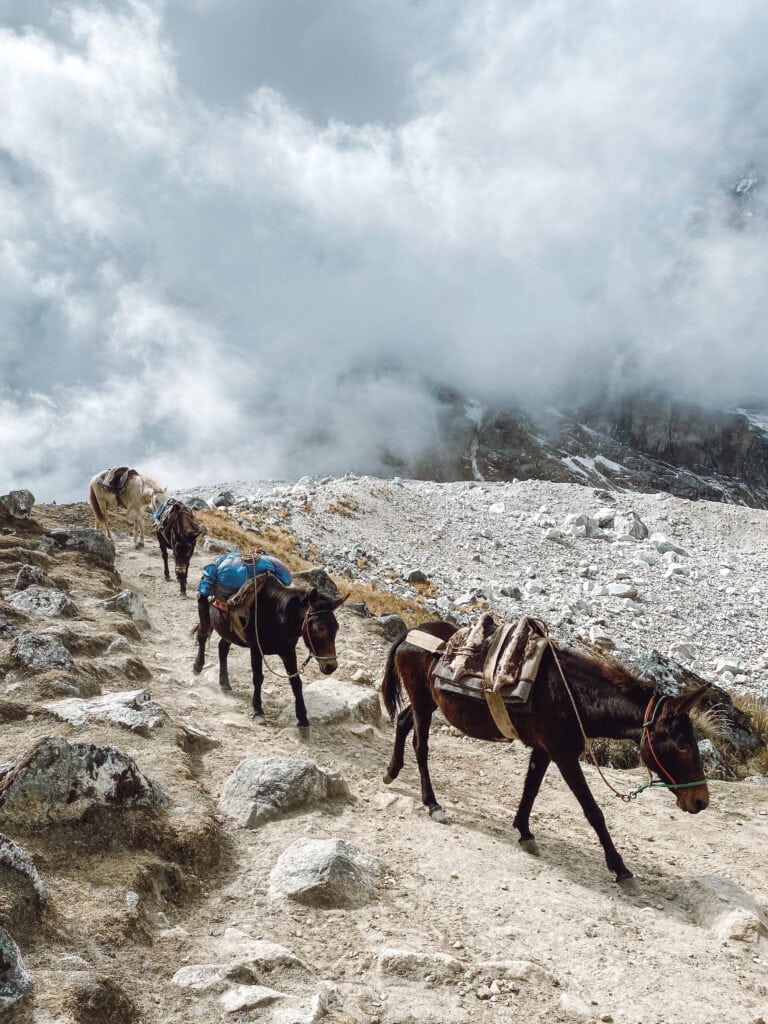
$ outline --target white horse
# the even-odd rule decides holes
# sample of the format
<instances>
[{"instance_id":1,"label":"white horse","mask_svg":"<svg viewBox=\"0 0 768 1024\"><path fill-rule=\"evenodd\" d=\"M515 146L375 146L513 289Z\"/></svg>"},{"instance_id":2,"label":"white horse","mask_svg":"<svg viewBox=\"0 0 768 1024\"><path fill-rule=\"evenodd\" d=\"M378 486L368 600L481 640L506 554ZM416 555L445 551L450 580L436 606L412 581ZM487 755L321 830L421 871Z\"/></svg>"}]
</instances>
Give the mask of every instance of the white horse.
<instances>
[{"instance_id":1,"label":"white horse","mask_svg":"<svg viewBox=\"0 0 768 1024\"><path fill-rule=\"evenodd\" d=\"M142 516L143 510L154 511L165 501L165 489L150 478L141 475L134 469L121 468L104 470L93 477L89 485L89 501L93 511L97 527L103 529L108 537L112 539L106 515L108 510L121 509L128 511L132 518L134 547L139 548L144 546L144 531Z\"/></svg>"}]
</instances>

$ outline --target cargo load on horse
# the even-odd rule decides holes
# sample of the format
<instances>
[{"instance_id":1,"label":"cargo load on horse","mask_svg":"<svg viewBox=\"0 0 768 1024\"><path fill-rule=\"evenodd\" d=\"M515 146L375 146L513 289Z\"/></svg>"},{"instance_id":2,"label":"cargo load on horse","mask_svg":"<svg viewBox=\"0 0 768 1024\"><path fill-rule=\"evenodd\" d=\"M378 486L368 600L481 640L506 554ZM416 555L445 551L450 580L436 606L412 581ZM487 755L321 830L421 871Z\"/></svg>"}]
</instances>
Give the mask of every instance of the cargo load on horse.
<instances>
[{"instance_id":1,"label":"cargo load on horse","mask_svg":"<svg viewBox=\"0 0 768 1024\"><path fill-rule=\"evenodd\" d=\"M225 691L231 690L227 666L228 653L232 644L250 649L253 689L253 718L262 725L265 721L261 694L265 668L273 674L288 680L294 695L297 724L301 730L309 727L296 653L297 640L303 640L309 652L303 667L313 658L324 675L329 675L337 669L335 642L338 624L333 612L343 604L345 597L336 599L313 588L308 589L292 586L292 577L286 566L273 556L258 552L245 557L232 551L205 567L199 586L198 609L199 623L193 631L198 643L198 654L192 669L196 674L202 671L205 661L205 644L213 629L219 633L219 685ZM276 672L264 663L264 655L279 655L285 673Z\"/></svg>"}]
</instances>

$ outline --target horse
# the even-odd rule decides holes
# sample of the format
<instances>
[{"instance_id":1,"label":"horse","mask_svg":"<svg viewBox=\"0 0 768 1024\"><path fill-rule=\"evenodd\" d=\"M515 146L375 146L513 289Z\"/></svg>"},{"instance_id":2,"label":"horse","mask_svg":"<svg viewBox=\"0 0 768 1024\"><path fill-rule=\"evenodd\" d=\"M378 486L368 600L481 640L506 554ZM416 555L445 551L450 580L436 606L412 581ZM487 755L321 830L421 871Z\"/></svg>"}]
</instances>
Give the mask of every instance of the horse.
<instances>
[{"instance_id":1,"label":"horse","mask_svg":"<svg viewBox=\"0 0 768 1024\"><path fill-rule=\"evenodd\" d=\"M603 814L588 786L578 759L585 748L592 750L586 737L627 738L639 743L640 755L649 772L660 776L629 795L613 791L627 801L649 785L666 787L674 793L678 808L694 815L708 807L709 794L689 713L711 684L678 696L664 696L616 662L599 659L577 649L556 647L551 642L544 652L527 707L518 709L505 705L520 740L532 749L522 794L513 822L522 845L531 852L538 852L529 823L531 811L548 766L553 760L601 842L607 866L619 883L633 877L611 840ZM391 720L396 720L394 750L383 781L387 785L396 779L403 766L405 741L411 729L421 780L422 801L434 820L448 820L434 794L428 768L428 737L432 714L438 707L449 723L468 736L490 741L503 738L485 701L448 692L435 686L436 654L409 643L407 635L390 648L381 689ZM445 642L458 628L448 622L430 622L417 627ZM403 707L402 687L407 691L411 703Z\"/></svg>"},{"instance_id":2,"label":"horse","mask_svg":"<svg viewBox=\"0 0 768 1024\"><path fill-rule=\"evenodd\" d=\"M219 684L223 691L231 691L227 667L227 657L232 644L249 647L253 682L253 718L258 725L266 724L262 703L263 659L264 655L278 655L281 659L294 696L297 725L301 730L308 730L309 724L296 657L296 645L301 637L310 652L302 667L312 658L316 660L322 673L330 676L337 668L335 641L338 625L334 612L347 598L334 599L313 588L309 590L293 586L285 586L269 573L252 606L245 630L246 645L232 629L228 612L201 594L198 599L199 623L192 629L199 645L192 672L199 675L205 663L205 642L214 629L219 635Z\"/></svg>"},{"instance_id":3,"label":"horse","mask_svg":"<svg viewBox=\"0 0 768 1024\"><path fill-rule=\"evenodd\" d=\"M163 561L165 579L170 581L168 558L169 548L173 555L176 577L179 583L181 596L186 598L186 588L189 564L194 551L199 534L205 531L205 527L196 519L192 510L181 501L171 498L160 507L155 514L155 530Z\"/></svg>"},{"instance_id":4,"label":"horse","mask_svg":"<svg viewBox=\"0 0 768 1024\"><path fill-rule=\"evenodd\" d=\"M107 519L107 510L124 509L129 512L132 521L134 547L139 548L144 547L144 530L141 516L145 508L156 510L165 498L165 489L149 477L143 476L134 469L122 467L118 469L107 469L95 475L89 482L89 501L93 511L96 527L102 529L108 538L112 539Z\"/></svg>"}]
</instances>

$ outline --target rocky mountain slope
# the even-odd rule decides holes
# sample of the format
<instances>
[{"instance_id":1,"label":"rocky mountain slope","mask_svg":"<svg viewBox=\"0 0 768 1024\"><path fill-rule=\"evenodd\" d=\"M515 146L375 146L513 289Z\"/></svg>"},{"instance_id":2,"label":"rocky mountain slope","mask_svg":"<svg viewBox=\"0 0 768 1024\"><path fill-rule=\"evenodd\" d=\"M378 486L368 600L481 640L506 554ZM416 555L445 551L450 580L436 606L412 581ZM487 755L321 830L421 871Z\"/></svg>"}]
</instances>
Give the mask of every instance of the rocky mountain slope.
<instances>
[{"instance_id":1,"label":"rocky mountain slope","mask_svg":"<svg viewBox=\"0 0 768 1024\"><path fill-rule=\"evenodd\" d=\"M521 408L483 407L452 390L438 392L439 444L413 465L391 459L394 472L439 480L482 480L543 479L553 481L587 483L616 490L665 491L682 497L739 503L757 507L768 507L768 435L765 418L744 410L725 411L663 396L632 396L571 408L525 410Z\"/></svg>"},{"instance_id":2,"label":"rocky mountain slope","mask_svg":"<svg viewBox=\"0 0 768 1024\"><path fill-rule=\"evenodd\" d=\"M421 807L416 768L408 747L405 771L391 788L381 784L393 740L375 694L388 648L388 617L367 614L360 594L375 595L384 611L470 619L486 606L501 616L543 614L561 639L584 637L639 661L654 648L738 692L764 697L768 675L764 631L766 591L761 574L768 512L659 495L598 493L569 483L436 484L351 477L290 483L231 483L197 490L210 506L208 543L237 529L259 547L278 529L291 540L296 563L319 565L356 592L339 614L339 670L327 679L310 666L304 674L312 734L297 734L287 681L269 675L265 688L266 727L251 723L248 656L231 656L232 695L219 691L213 643L203 675L192 675L194 604L163 579L158 549L134 550L126 532L118 533L116 551L88 530L91 518L83 505L0 509L0 762L0 1001L8 1020L91 1024L113 1022L265 1021L271 1024L496 1020L689 1024L768 1020L768 886L763 863L768 824L768 788L755 781L712 781L710 809L694 818L680 814L667 793L652 791L627 806L614 800L589 765L584 771L636 880L619 887L606 870L593 834L557 773L548 774L534 816L540 855L523 853L511 824L527 758L519 744L477 743L436 722L431 741L433 780L450 821L436 825ZM640 783L642 774L607 768L607 776L621 788ZM190 579L214 553L197 551Z\"/></svg>"}]
</instances>

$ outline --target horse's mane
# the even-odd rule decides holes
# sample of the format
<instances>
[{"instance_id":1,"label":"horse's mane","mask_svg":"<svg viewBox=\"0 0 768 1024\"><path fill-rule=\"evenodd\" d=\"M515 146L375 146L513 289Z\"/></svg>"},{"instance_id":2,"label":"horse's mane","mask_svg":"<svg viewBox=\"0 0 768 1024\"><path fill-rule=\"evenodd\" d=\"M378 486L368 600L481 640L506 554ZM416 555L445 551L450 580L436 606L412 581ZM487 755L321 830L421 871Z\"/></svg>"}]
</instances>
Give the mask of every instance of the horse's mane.
<instances>
[{"instance_id":1,"label":"horse's mane","mask_svg":"<svg viewBox=\"0 0 768 1024\"><path fill-rule=\"evenodd\" d=\"M573 671L587 678L596 676L611 684L621 691L630 695L650 697L655 688L655 683L641 679L616 659L604 653L580 649L572 646L558 648L558 654L567 673Z\"/></svg>"},{"instance_id":2,"label":"horse's mane","mask_svg":"<svg viewBox=\"0 0 768 1024\"><path fill-rule=\"evenodd\" d=\"M274 601L281 610L285 608L292 597L304 593L309 593L308 588L291 585L285 586L270 572L264 585L263 590L269 594L270 599ZM322 591L318 590L319 610L331 610L335 600Z\"/></svg>"}]
</instances>

